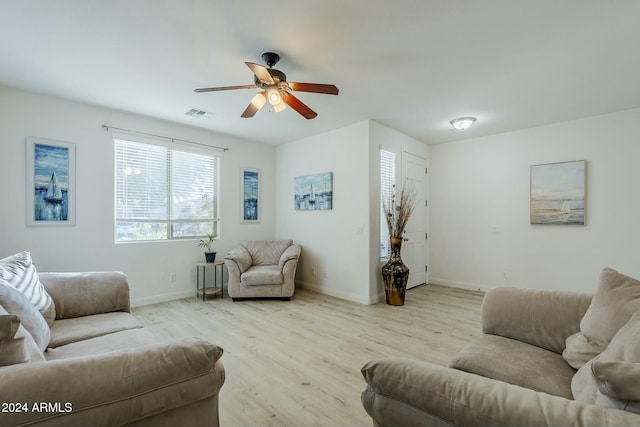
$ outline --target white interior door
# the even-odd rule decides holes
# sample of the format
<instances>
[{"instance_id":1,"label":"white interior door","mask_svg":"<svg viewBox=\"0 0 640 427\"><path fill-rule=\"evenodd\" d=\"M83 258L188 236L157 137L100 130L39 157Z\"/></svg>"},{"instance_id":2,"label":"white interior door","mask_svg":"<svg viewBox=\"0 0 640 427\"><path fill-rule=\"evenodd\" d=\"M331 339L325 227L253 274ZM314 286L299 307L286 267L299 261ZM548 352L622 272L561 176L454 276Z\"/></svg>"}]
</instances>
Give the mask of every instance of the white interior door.
<instances>
[{"instance_id":1,"label":"white interior door","mask_svg":"<svg viewBox=\"0 0 640 427\"><path fill-rule=\"evenodd\" d=\"M427 163L426 159L411 153L402 151L402 182L408 181L416 190L416 205L413 213L405 229L404 240L402 247L402 259L405 264L410 270L407 287L410 288L427 283L427 206L425 202L428 188L427 175Z\"/></svg>"}]
</instances>

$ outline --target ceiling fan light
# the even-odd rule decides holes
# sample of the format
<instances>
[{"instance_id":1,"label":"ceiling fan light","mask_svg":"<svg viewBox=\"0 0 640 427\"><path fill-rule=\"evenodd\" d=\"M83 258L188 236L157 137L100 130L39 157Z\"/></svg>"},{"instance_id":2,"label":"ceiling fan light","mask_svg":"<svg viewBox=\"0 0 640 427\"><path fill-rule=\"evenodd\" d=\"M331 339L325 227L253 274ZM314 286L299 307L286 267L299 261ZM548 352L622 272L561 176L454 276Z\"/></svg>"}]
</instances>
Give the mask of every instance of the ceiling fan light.
<instances>
[{"instance_id":1,"label":"ceiling fan light","mask_svg":"<svg viewBox=\"0 0 640 427\"><path fill-rule=\"evenodd\" d=\"M468 129L473 125L477 118L473 117L460 117L462 118L457 118L450 121L450 123L453 127L456 132L459 132L464 131Z\"/></svg>"},{"instance_id":2,"label":"ceiling fan light","mask_svg":"<svg viewBox=\"0 0 640 427\"><path fill-rule=\"evenodd\" d=\"M276 112L280 112L286 109L286 104L283 102L278 103L280 104L276 104L273 106L273 110Z\"/></svg>"},{"instance_id":3,"label":"ceiling fan light","mask_svg":"<svg viewBox=\"0 0 640 427\"><path fill-rule=\"evenodd\" d=\"M272 88L267 91L267 96L268 100L271 105L275 106L281 103L282 103L282 98L278 90L279 89Z\"/></svg>"},{"instance_id":4,"label":"ceiling fan light","mask_svg":"<svg viewBox=\"0 0 640 427\"><path fill-rule=\"evenodd\" d=\"M258 109L258 110L262 108L266 102L266 97L264 93L265 92L260 92L253 97L250 102L254 107Z\"/></svg>"}]
</instances>

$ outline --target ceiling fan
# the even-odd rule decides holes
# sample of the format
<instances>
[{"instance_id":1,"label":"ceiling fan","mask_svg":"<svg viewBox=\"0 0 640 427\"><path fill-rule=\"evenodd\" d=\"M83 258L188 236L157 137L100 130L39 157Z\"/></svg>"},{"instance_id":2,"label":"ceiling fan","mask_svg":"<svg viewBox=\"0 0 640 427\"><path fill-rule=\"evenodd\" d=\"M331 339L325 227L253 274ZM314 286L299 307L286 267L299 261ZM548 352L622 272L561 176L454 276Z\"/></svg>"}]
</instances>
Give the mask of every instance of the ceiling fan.
<instances>
[{"instance_id":1,"label":"ceiling fan","mask_svg":"<svg viewBox=\"0 0 640 427\"><path fill-rule=\"evenodd\" d=\"M279 70L272 68L280 59L279 55L273 52L266 52L262 54L262 58L269 68L255 63L245 62L254 74L254 84L247 85L205 88L198 88L193 91L197 93L241 89L251 89L258 88L262 90L254 96L240 117L247 118L253 117L268 101L275 111L279 112L285 109L287 105L307 119L314 119L318 114L310 108L291 93L293 91L338 95L339 91L335 85L327 84L292 82L287 82L285 74Z\"/></svg>"}]
</instances>

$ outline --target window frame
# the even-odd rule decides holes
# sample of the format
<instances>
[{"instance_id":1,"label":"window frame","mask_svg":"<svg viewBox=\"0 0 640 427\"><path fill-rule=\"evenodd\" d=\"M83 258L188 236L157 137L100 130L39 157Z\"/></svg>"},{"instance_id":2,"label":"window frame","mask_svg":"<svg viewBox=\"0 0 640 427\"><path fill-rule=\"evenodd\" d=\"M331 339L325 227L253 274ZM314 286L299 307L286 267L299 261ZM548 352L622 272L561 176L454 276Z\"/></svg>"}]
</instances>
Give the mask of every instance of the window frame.
<instances>
[{"instance_id":1,"label":"window frame","mask_svg":"<svg viewBox=\"0 0 640 427\"><path fill-rule=\"evenodd\" d=\"M397 153L391 150L380 146L379 155L379 170L380 174L379 185L379 207L380 219L379 223L380 231L380 239L379 243L380 247L379 255L381 261L386 260L390 257L390 239L383 206L383 198L392 196L397 178ZM386 256L383 252L383 247L386 247ZM385 168L385 163L390 166ZM388 159L383 158L388 155ZM388 173L383 173L388 170Z\"/></svg>"},{"instance_id":2,"label":"window frame","mask_svg":"<svg viewBox=\"0 0 640 427\"><path fill-rule=\"evenodd\" d=\"M222 151L217 148L177 142L175 140L165 141L153 138L134 136L123 134L112 134L113 143L114 167L113 223L114 243L118 244L125 243L158 242L196 240L206 236L209 232L204 232L200 234L191 234L183 236L176 235L175 226L179 224L189 224L212 223L212 229L210 233L219 236L220 232L220 220L219 216L220 206L220 168ZM118 217L118 171L119 161L117 153L119 143L129 143L142 144L166 148L166 164L164 170L166 174L166 208L162 219L151 219L124 217ZM200 219L189 219L175 218L176 214L172 214L174 203L174 178L173 174L175 166L174 152L183 152L191 154L208 156L214 159L213 166L213 211L211 217ZM144 224L144 223L164 225L166 228L164 232L165 236L158 238L123 239L118 237L118 223Z\"/></svg>"}]
</instances>

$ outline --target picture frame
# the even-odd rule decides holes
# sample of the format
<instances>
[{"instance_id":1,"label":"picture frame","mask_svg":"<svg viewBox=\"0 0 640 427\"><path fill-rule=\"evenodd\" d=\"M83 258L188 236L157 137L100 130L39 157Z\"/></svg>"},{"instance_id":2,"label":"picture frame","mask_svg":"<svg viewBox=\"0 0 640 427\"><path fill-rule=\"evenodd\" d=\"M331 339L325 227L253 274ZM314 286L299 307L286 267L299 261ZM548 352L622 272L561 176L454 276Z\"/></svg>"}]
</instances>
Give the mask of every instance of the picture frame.
<instances>
[{"instance_id":1,"label":"picture frame","mask_svg":"<svg viewBox=\"0 0 640 427\"><path fill-rule=\"evenodd\" d=\"M26 142L26 184L27 192L26 220L28 226L74 226L76 217L75 211L76 177L76 145L73 143L34 137L27 137Z\"/></svg>"},{"instance_id":2,"label":"picture frame","mask_svg":"<svg viewBox=\"0 0 640 427\"><path fill-rule=\"evenodd\" d=\"M259 169L245 168L241 168L240 175L241 183L241 223L259 223L261 219L261 172Z\"/></svg>"},{"instance_id":3,"label":"picture frame","mask_svg":"<svg viewBox=\"0 0 640 427\"><path fill-rule=\"evenodd\" d=\"M333 172L325 172L316 174L294 177L294 202L295 210L331 210L333 206L332 204L333 180Z\"/></svg>"},{"instance_id":4,"label":"picture frame","mask_svg":"<svg viewBox=\"0 0 640 427\"><path fill-rule=\"evenodd\" d=\"M535 225L586 225L587 160L579 160L535 165L531 165L530 186L530 224Z\"/></svg>"}]
</instances>

